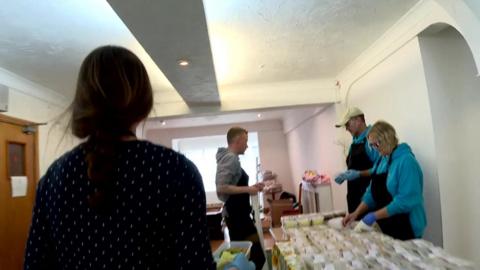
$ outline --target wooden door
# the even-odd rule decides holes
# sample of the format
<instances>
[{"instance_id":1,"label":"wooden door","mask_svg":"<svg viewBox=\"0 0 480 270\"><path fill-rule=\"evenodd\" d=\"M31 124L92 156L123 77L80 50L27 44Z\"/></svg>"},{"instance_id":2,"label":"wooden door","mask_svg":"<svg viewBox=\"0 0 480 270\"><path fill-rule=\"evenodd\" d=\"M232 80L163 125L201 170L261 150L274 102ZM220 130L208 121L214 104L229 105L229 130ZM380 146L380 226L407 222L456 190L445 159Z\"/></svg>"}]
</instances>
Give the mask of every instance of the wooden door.
<instances>
[{"instance_id":1,"label":"wooden door","mask_svg":"<svg viewBox=\"0 0 480 270\"><path fill-rule=\"evenodd\" d=\"M0 114L0 269L22 270L25 247L31 220L32 213L38 176L38 158L37 154L38 136L35 132L27 134L22 131L25 126L32 123L27 122ZM26 196L16 197L12 197L11 176L27 176L27 189Z\"/></svg>"}]
</instances>

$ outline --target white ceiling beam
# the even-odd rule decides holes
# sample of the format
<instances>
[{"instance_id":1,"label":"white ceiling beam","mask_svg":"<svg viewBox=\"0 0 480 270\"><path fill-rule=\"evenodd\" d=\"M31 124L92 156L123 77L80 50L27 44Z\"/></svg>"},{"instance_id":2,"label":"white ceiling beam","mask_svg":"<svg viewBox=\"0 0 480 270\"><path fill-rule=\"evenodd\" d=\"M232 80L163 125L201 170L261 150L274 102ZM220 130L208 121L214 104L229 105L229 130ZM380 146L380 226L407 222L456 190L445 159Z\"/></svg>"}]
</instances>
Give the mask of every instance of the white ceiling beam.
<instances>
[{"instance_id":1,"label":"white ceiling beam","mask_svg":"<svg viewBox=\"0 0 480 270\"><path fill-rule=\"evenodd\" d=\"M220 101L210 45L204 9L202 1L194 0L164 0L160 1L140 0L132 1L108 0L111 6L168 79L172 85L179 93L188 106L220 106ZM176 63L183 58L189 61L191 65L184 67L180 66Z\"/></svg>"},{"instance_id":2,"label":"white ceiling beam","mask_svg":"<svg viewBox=\"0 0 480 270\"><path fill-rule=\"evenodd\" d=\"M155 109L150 117L170 117L192 115L203 115L215 113L229 112L262 109L271 109L303 105L326 104L331 104L337 101L336 91L337 92L336 80L332 79L322 79L295 81L282 82L258 84L238 85L220 88L220 93L222 100L221 106L200 106L190 107L180 102L160 102L155 104Z\"/></svg>"}]
</instances>

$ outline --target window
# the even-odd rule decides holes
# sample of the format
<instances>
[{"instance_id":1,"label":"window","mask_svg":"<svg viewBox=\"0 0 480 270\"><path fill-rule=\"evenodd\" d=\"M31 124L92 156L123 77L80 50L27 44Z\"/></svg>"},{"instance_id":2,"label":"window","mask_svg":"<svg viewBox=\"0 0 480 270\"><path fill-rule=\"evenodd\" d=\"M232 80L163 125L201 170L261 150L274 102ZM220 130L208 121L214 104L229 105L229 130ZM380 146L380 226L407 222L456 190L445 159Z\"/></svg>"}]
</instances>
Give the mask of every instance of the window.
<instances>
[{"instance_id":1,"label":"window","mask_svg":"<svg viewBox=\"0 0 480 270\"><path fill-rule=\"evenodd\" d=\"M9 176L21 176L25 175L25 146L24 144L8 142L8 172Z\"/></svg>"},{"instance_id":2,"label":"window","mask_svg":"<svg viewBox=\"0 0 480 270\"><path fill-rule=\"evenodd\" d=\"M216 155L218 147L227 147L226 135L217 135L215 136L210 136L190 138L180 138L172 140L172 148L177 151L183 154L193 162L197 167L202 176L205 190L207 194L207 203L213 203L219 201L216 195L215 177L216 173ZM249 185L256 183L257 169L257 165L260 161L259 158L258 135L256 132L248 132L248 148L244 155L240 155L240 160L242 167L249 176Z\"/></svg>"}]
</instances>

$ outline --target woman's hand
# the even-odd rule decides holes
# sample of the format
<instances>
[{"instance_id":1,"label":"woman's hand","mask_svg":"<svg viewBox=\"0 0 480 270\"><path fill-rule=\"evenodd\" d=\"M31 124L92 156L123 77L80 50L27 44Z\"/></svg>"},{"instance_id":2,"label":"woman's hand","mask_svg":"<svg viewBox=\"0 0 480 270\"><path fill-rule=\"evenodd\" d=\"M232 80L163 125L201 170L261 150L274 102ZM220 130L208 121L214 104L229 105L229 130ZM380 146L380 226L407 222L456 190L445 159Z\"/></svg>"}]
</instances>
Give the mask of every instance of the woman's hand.
<instances>
[{"instance_id":1,"label":"woman's hand","mask_svg":"<svg viewBox=\"0 0 480 270\"><path fill-rule=\"evenodd\" d=\"M356 220L358 216L357 212L355 210L355 212L347 214L343 219L342 221L342 225L345 227L351 223L351 222Z\"/></svg>"},{"instance_id":2,"label":"woman's hand","mask_svg":"<svg viewBox=\"0 0 480 270\"><path fill-rule=\"evenodd\" d=\"M357 220L358 217L369 210L367 204L362 201L355 211L349 214L348 214L343 218L342 223L344 227L348 225L353 221Z\"/></svg>"}]
</instances>

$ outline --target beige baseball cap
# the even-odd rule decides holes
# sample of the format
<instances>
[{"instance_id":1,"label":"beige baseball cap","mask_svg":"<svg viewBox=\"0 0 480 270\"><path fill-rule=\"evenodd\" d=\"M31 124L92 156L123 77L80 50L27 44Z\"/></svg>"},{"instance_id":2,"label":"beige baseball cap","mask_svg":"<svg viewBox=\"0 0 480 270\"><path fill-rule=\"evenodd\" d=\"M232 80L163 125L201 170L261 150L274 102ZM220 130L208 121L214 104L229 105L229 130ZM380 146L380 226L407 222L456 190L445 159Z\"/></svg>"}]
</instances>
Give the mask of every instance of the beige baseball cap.
<instances>
[{"instance_id":1,"label":"beige baseball cap","mask_svg":"<svg viewBox=\"0 0 480 270\"><path fill-rule=\"evenodd\" d=\"M351 118L357 116L365 114L358 108L356 107L349 107L345 112L343 116L337 123L335 126L336 128L341 127L345 125Z\"/></svg>"}]
</instances>

